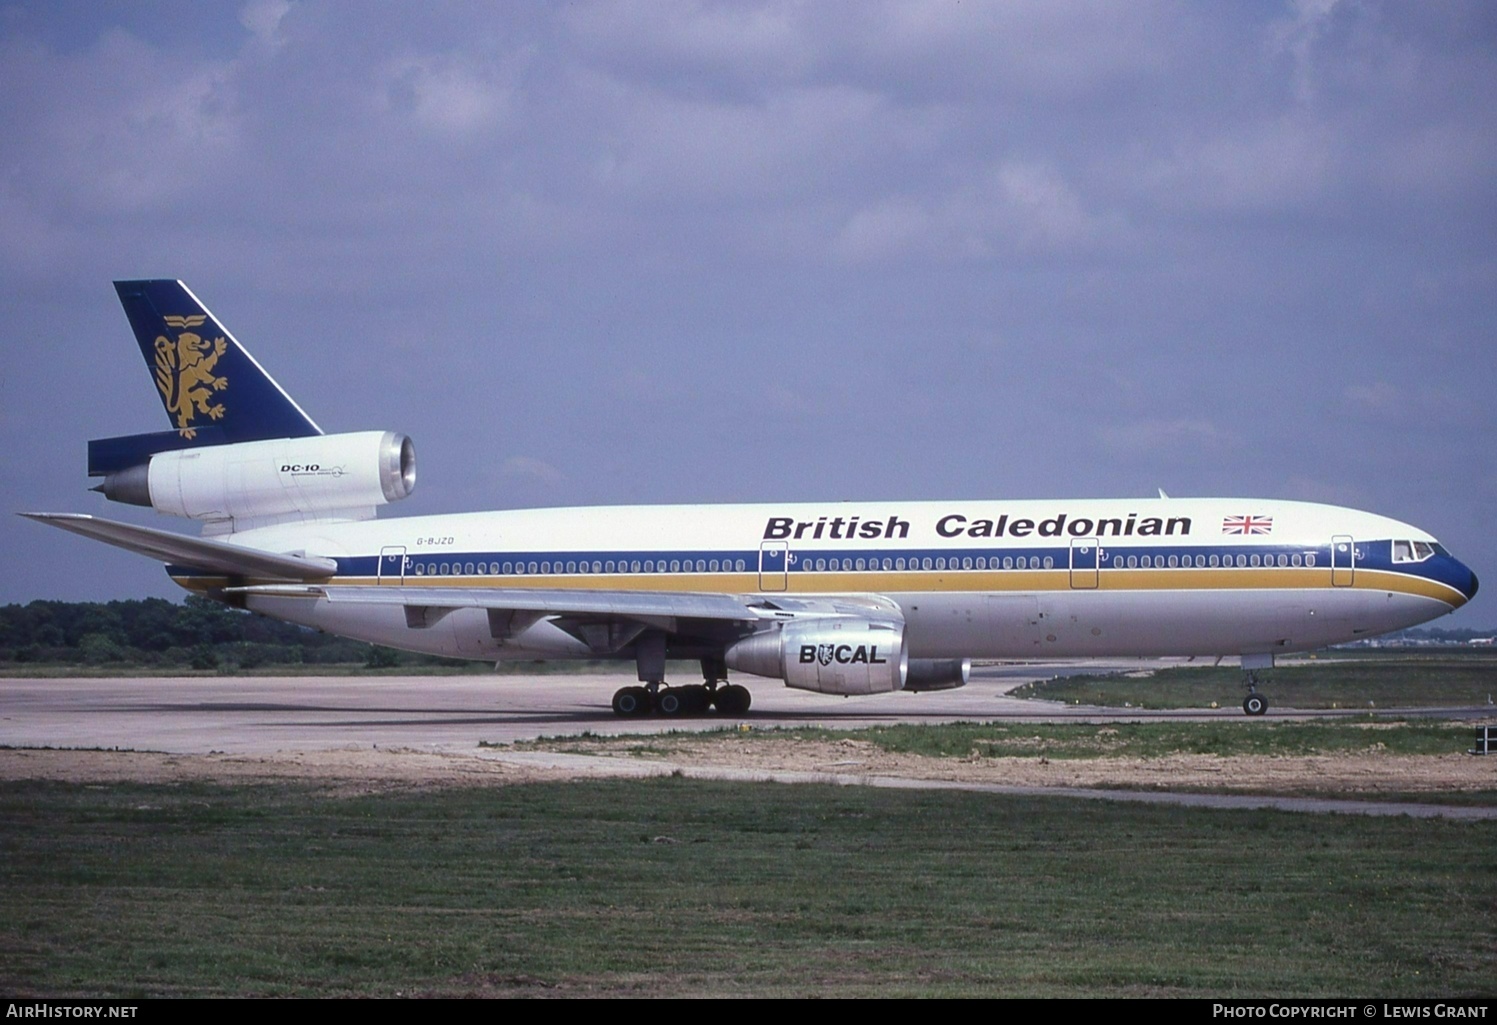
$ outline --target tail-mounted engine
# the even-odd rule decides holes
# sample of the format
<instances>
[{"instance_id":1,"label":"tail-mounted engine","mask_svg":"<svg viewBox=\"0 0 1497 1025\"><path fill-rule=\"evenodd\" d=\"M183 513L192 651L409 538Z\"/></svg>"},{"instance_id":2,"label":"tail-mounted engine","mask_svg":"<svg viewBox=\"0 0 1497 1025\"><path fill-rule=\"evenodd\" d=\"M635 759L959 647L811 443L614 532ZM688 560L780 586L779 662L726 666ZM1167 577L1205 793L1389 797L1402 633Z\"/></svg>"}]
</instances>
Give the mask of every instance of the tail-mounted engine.
<instances>
[{"instance_id":1,"label":"tail-mounted engine","mask_svg":"<svg viewBox=\"0 0 1497 1025\"><path fill-rule=\"evenodd\" d=\"M413 442L403 434L375 431L195 447L153 454L147 462L109 473L97 489L111 500L146 506L167 514L208 521L204 531L210 533L305 520L356 520L372 518L378 506L408 497L415 487L415 459Z\"/></svg>"}]
</instances>

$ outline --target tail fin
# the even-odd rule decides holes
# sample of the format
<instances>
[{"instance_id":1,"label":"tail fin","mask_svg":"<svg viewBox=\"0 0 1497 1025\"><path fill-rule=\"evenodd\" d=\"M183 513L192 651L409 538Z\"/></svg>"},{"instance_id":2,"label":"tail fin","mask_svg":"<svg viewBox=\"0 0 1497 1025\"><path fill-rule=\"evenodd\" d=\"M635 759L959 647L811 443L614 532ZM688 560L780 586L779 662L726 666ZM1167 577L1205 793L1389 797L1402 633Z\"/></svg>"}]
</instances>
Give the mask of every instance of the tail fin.
<instances>
[{"instance_id":1,"label":"tail fin","mask_svg":"<svg viewBox=\"0 0 1497 1025\"><path fill-rule=\"evenodd\" d=\"M154 453L189 447L321 435L322 431L180 281L170 280L115 281L115 286L172 426L173 431L91 441L89 448L89 475L102 476L145 461Z\"/></svg>"}]
</instances>

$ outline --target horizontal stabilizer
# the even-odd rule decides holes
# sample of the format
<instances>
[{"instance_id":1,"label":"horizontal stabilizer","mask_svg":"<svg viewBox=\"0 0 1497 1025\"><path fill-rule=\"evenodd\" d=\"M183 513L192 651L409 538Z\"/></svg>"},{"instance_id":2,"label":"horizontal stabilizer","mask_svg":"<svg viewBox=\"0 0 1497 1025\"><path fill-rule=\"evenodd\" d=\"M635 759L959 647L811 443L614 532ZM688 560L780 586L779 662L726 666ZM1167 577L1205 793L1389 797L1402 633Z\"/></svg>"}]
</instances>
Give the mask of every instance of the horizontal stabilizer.
<instances>
[{"instance_id":1,"label":"horizontal stabilizer","mask_svg":"<svg viewBox=\"0 0 1497 1025\"><path fill-rule=\"evenodd\" d=\"M24 517L122 548L174 566L228 575L295 580L322 580L334 575L338 566L334 560L268 552L231 544L112 521L85 514L55 513L20 513Z\"/></svg>"},{"instance_id":2,"label":"horizontal stabilizer","mask_svg":"<svg viewBox=\"0 0 1497 1025\"><path fill-rule=\"evenodd\" d=\"M229 441L221 427L198 427L193 438L187 438L179 431L158 432L92 440L88 441L88 475L92 477L105 476L147 464L152 455L193 447L225 444Z\"/></svg>"}]
</instances>

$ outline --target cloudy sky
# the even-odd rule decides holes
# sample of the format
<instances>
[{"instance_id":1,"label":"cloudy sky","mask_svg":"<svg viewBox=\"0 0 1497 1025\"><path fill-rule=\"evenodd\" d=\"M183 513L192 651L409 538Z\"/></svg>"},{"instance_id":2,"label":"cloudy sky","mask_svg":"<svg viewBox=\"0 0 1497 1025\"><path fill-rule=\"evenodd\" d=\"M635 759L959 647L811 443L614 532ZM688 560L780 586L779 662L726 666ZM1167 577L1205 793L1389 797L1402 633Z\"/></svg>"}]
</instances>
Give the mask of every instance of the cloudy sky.
<instances>
[{"instance_id":1,"label":"cloudy sky","mask_svg":"<svg viewBox=\"0 0 1497 1025\"><path fill-rule=\"evenodd\" d=\"M109 281L121 277L182 277L328 431L395 428L416 438L421 483L400 514L538 505L774 500L1244 495L1349 503L1423 526L1497 585L1497 414L1497 7L1487 2L1009 3L936 2L449 4L50 2L0 3L0 418L5 478L0 602L179 594L154 563L15 518L16 510L88 511L175 529L179 522L87 493L86 440L168 427ZM1488 594L1442 625L1497 625Z\"/></svg>"}]
</instances>

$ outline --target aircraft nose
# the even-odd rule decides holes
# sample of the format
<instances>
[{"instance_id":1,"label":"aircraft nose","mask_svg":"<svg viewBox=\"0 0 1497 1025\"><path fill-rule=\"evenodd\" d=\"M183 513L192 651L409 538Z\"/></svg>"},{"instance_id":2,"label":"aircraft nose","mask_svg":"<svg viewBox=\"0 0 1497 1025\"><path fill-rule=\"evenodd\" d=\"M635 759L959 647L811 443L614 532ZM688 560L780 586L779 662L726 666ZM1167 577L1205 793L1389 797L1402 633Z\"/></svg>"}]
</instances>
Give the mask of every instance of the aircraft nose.
<instances>
[{"instance_id":1,"label":"aircraft nose","mask_svg":"<svg viewBox=\"0 0 1497 1025\"><path fill-rule=\"evenodd\" d=\"M1474 572L1468 570L1469 576L1469 582L1464 591L1468 601L1474 598L1479 588L1479 582L1477 576Z\"/></svg>"}]
</instances>

